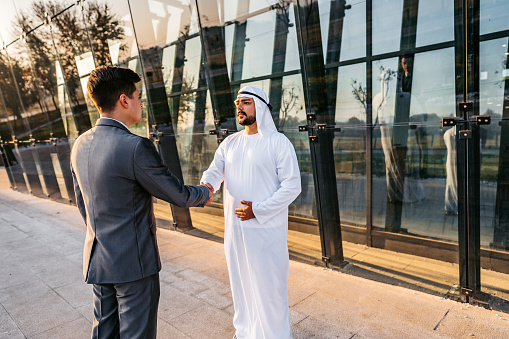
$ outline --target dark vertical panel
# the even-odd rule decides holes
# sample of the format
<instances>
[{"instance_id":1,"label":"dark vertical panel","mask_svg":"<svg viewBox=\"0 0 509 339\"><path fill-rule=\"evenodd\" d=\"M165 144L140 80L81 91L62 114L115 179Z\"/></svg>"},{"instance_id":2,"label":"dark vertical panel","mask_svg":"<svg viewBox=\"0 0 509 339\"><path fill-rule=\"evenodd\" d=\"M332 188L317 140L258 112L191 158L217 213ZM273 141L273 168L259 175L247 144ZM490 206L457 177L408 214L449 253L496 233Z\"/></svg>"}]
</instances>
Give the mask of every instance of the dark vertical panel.
<instances>
[{"instance_id":1,"label":"dark vertical panel","mask_svg":"<svg viewBox=\"0 0 509 339\"><path fill-rule=\"evenodd\" d=\"M455 67L456 81L455 85L456 89L456 108L460 102L465 101L467 96L466 83L465 54L466 56L465 19L464 0L455 0ZM464 166L457 166L458 211L458 240L459 272L459 280L460 286L466 286L467 282L467 267L466 256L467 258L466 245L467 241L466 236L466 211L465 207L466 197L466 167ZM465 142L458 140L458 132L456 135L457 164L464 164L464 159L466 159L466 153ZM466 129L466 124L461 123L456 126L457 131ZM459 118L464 118L463 113L457 112Z\"/></svg>"},{"instance_id":2,"label":"dark vertical panel","mask_svg":"<svg viewBox=\"0 0 509 339\"><path fill-rule=\"evenodd\" d=\"M180 93L183 89L187 91L187 87L183 87L185 82L184 75L185 51L185 40L182 40L177 43L175 51L175 59L174 68L171 91L173 93ZM178 126L178 114L180 106L180 95L170 97L170 118L174 129L176 130ZM155 112L155 116L159 113Z\"/></svg>"},{"instance_id":3,"label":"dark vertical panel","mask_svg":"<svg viewBox=\"0 0 509 339\"><path fill-rule=\"evenodd\" d=\"M335 266L342 266L344 262L341 233L337 188L333 150L334 130L329 130L318 133L318 142L311 142L310 146L318 214L318 221L324 260ZM308 2L298 1L295 9L296 15L297 31L305 97L306 107L307 112L316 114L316 123L334 124L334 112L329 109L325 73L318 7L318 2L313 0Z\"/></svg>"},{"instance_id":4,"label":"dark vertical panel","mask_svg":"<svg viewBox=\"0 0 509 339\"><path fill-rule=\"evenodd\" d=\"M372 245L371 231L372 229L372 210L373 192L372 163L372 151L373 147L372 142L373 131L372 106L373 95L372 94L372 42L372 0L367 0L366 5L366 68L366 137L366 243L368 247Z\"/></svg>"},{"instance_id":5,"label":"dark vertical panel","mask_svg":"<svg viewBox=\"0 0 509 339\"><path fill-rule=\"evenodd\" d=\"M282 3L276 10L276 18L275 35L273 51L272 74L284 72L287 47L287 41L289 30L289 13L290 3ZM283 76L275 78L271 78L270 83L270 88L269 97L272 107L273 105L272 114L277 129L281 128L279 118L280 114L283 86Z\"/></svg>"},{"instance_id":6,"label":"dark vertical panel","mask_svg":"<svg viewBox=\"0 0 509 339\"><path fill-rule=\"evenodd\" d=\"M217 129L226 129L230 131L237 131L235 119L234 93L230 84L226 59L225 42L225 31L224 26L212 18L219 12L218 6L218 2L211 2L207 0L196 0L200 30L200 35L205 56L209 90L211 95L212 105L215 119L220 121L220 125Z\"/></svg>"},{"instance_id":7,"label":"dark vertical panel","mask_svg":"<svg viewBox=\"0 0 509 339\"><path fill-rule=\"evenodd\" d=\"M247 20L242 22L235 22L235 28L233 45L232 54L231 77L231 81L238 81L242 80L243 63L244 59L244 54L246 42L246 38ZM240 89L240 85L232 85L232 92L235 93Z\"/></svg>"},{"instance_id":8,"label":"dark vertical panel","mask_svg":"<svg viewBox=\"0 0 509 339\"><path fill-rule=\"evenodd\" d=\"M332 0L331 4L329 24L329 30L327 44L326 64L330 64L339 62L340 58L343 27L343 21L344 21L346 1L344 0ZM326 81L329 110L335 114L338 77L338 67L326 68Z\"/></svg>"},{"instance_id":9,"label":"dark vertical panel","mask_svg":"<svg viewBox=\"0 0 509 339\"><path fill-rule=\"evenodd\" d=\"M468 247L468 285L475 293L480 292L480 285L481 281L480 276L480 175L481 161L479 131L481 129L476 125L472 123L472 139L467 139L468 157L468 236L469 240ZM479 20L480 14L480 7L479 0L467 0L468 16L467 45L467 58L468 62L467 75L467 100L473 102L473 115L479 115L479 91L480 87L479 76L479 55L480 45L479 40L480 24Z\"/></svg>"},{"instance_id":10,"label":"dark vertical panel","mask_svg":"<svg viewBox=\"0 0 509 339\"><path fill-rule=\"evenodd\" d=\"M168 106L167 97L162 70L162 49L159 47L153 47L145 50L140 50L140 54L147 92L147 96L149 104L150 120L154 121L154 126L152 132L156 134L158 149L161 157L172 173L183 182L182 170L180 164L179 156L173 122L177 117L177 113L172 117ZM171 208L174 226L180 230L185 231L193 228L189 210L189 208L181 207L171 204Z\"/></svg>"}]
</instances>

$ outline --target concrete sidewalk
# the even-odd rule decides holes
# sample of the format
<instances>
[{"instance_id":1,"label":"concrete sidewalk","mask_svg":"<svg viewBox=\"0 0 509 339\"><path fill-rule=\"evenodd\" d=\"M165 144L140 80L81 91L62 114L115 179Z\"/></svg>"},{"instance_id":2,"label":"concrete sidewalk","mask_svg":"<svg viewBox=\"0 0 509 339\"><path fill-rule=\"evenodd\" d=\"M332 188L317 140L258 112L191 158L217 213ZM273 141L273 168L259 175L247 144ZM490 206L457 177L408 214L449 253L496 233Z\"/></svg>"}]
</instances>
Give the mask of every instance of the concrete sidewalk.
<instances>
[{"instance_id":1,"label":"concrete sidewalk","mask_svg":"<svg viewBox=\"0 0 509 339\"><path fill-rule=\"evenodd\" d=\"M81 270L81 257L85 228L77 208L12 191L7 188L0 191L0 338L89 338L92 318L92 288L83 281ZM297 262L291 261L289 291L293 336L300 338L509 338L509 314L492 311L427 294ZM222 244L202 238L158 228L158 238L162 261L158 338L231 338L234 333L232 324L233 308Z\"/></svg>"}]
</instances>

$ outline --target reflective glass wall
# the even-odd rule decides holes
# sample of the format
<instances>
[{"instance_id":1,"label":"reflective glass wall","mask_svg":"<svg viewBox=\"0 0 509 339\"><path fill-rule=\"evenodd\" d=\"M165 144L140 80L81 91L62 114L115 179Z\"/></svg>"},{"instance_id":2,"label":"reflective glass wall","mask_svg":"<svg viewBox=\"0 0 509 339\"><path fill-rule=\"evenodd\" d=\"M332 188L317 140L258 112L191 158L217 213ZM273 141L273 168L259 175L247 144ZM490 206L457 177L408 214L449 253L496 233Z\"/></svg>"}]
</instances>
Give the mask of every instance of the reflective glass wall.
<instances>
[{"instance_id":1,"label":"reflective glass wall","mask_svg":"<svg viewBox=\"0 0 509 339\"><path fill-rule=\"evenodd\" d=\"M334 176L329 184L334 187L343 232L358 235L347 239L372 245L371 236L401 235L456 245L458 236L458 168L456 128L442 128L442 117L455 117L467 76L461 70L464 60L462 1L372 0L358 2L337 0L219 0L124 0L114 1L29 0L3 3L0 30L3 47L0 53L0 129L2 160L14 189L57 200L74 201L68 162L75 138L94 125L99 116L85 90L89 72L99 65L115 65L132 68L142 76L140 87L144 101L143 121L131 128L132 132L152 139L166 164L187 184L196 184L209 164L221 139L243 128L236 123L233 101L240 86L252 85L268 92L276 125L294 144L301 172L302 192L289 208L290 218L316 220L321 217L317 203L317 176L309 134L300 132L298 126L307 124L307 112L326 117L335 130L330 137ZM472 1L480 7L478 69L474 76L480 87L474 98L479 114L491 116L491 125L480 127L480 184L481 248L504 255L509 255L509 176L505 169L509 165L507 120L509 116L509 3L503 0ZM219 208L223 197L218 193L214 201ZM319 46L310 54L309 46Z\"/></svg>"}]
</instances>

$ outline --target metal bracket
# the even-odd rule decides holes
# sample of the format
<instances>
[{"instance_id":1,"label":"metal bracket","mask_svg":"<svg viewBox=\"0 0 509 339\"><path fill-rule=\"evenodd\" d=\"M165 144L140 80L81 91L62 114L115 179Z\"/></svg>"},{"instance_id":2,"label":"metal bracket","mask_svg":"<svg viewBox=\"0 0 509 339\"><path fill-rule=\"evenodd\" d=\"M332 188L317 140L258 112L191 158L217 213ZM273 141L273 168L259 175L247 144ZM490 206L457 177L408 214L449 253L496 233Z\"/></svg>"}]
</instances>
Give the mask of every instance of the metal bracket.
<instances>
[{"instance_id":1,"label":"metal bracket","mask_svg":"<svg viewBox=\"0 0 509 339\"><path fill-rule=\"evenodd\" d=\"M473 102L461 102L459 103L458 104L458 109L462 112L469 112L473 110Z\"/></svg>"},{"instance_id":2,"label":"metal bracket","mask_svg":"<svg viewBox=\"0 0 509 339\"><path fill-rule=\"evenodd\" d=\"M442 127L452 127L456 125L458 119L456 117L452 117L450 118L442 118Z\"/></svg>"},{"instance_id":3,"label":"metal bracket","mask_svg":"<svg viewBox=\"0 0 509 339\"><path fill-rule=\"evenodd\" d=\"M474 296L473 295L473 291L472 289L468 289L468 288L461 287L460 290L460 294L463 295L470 297Z\"/></svg>"},{"instance_id":4,"label":"metal bracket","mask_svg":"<svg viewBox=\"0 0 509 339\"><path fill-rule=\"evenodd\" d=\"M491 123L491 116L485 115L481 116L474 116L475 122L478 125L490 125Z\"/></svg>"},{"instance_id":5,"label":"metal bracket","mask_svg":"<svg viewBox=\"0 0 509 339\"><path fill-rule=\"evenodd\" d=\"M460 140L467 139L471 139L472 137L472 131L470 130L461 130L463 131L459 131L459 138Z\"/></svg>"}]
</instances>

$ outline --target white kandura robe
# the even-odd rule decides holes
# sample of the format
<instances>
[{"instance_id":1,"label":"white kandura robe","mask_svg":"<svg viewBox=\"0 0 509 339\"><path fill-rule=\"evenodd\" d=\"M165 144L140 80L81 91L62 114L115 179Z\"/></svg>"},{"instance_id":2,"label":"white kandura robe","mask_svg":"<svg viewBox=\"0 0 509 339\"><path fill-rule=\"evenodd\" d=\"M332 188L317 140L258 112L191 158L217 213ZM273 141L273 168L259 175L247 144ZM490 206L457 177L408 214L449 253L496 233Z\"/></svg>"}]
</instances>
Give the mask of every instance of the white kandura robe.
<instances>
[{"instance_id":1,"label":"white kandura robe","mask_svg":"<svg viewBox=\"0 0 509 339\"><path fill-rule=\"evenodd\" d=\"M256 339L260 338L273 339L286 339L292 337L291 332L287 292L289 268L289 258L287 244L288 214L288 205L297 197L301 190L300 173L294 148L290 141L283 134L273 131L251 135L241 131L230 136L221 143L208 170L204 172L201 182L209 183L217 190L224 179L224 195L225 232L224 247L229 273L235 312L233 321L238 339ZM235 214L235 208L246 207L240 204L241 200L253 202L253 212L257 218L241 221ZM262 108L257 101L257 112Z\"/></svg>"}]
</instances>

